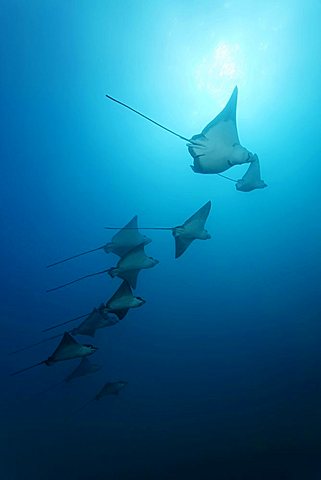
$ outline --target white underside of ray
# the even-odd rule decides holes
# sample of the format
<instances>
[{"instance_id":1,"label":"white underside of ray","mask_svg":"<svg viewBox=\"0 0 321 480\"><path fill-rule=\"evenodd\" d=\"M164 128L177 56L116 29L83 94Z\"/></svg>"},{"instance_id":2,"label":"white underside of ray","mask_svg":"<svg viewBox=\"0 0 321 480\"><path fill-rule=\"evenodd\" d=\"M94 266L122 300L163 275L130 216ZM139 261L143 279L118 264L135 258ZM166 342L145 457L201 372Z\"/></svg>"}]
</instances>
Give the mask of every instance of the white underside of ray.
<instances>
[{"instance_id":1,"label":"white underside of ray","mask_svg":"<svg viewBox=\"0 0 321 480\"><path fill-rule=\"evenodd\" d=\"M215 127L205 136L199 141L200 146L195 145L192 147L200 163L203 170L207 172L219 173L224 171L231 167L233 155L233 144L236 143L235 138L236 137L233 122L225 122L225 124L220 124Z\"/></svg>"},{"instance_id":2,"label":"white underside of ray","mask_svg":"<svg viewBox=\"0 0 321 480\"><path fill-rule=\"evenodd\" d=\"M196 225L190 224L186 224L188 225L185 225L178 231L179 235L177 235L181 238L184 237L184 238L193 240L196 239L202 239L203 234L204 230L203 228L199 229Z\"/></svg>"},{"instance_id":3,"label":"white underside of ray","mask_svg":"<svg viewBox=\"0 0 321 480\"><path fill-rule=\"evenodd\" d=\"M235 165L245 163L251 161L251 154L245 148L240 145L236 122L237 88L235 88L227 104L217 117L204 128L201 134L193 136L188 146L189 151L194 160L193 170L197 173L221 173Z\"/></svg>"},{"instance_id":4,"label":"white underside of ray","mask_svg":"<svg viewBox=\"0 0 321 480\"><path fill-rule=\"evenodd\" d=\"M137 278L138 274L141 269L146 269L154 267L158 262L158 261L145 255L144 246L139 246L132 250L124 257L119 260L117 267L110 269L109 274L113 277L117 276L125 280L129 283L132 288L136 288Z\"/></svg>"},{"instance_id":5,"label":"white underside of ray","mask_svg":"<svg viewBox=\"0 0 321 480\"><path fill-rule=\"evenodd\" d=\"M134 304L135 298L132 293L130 286L127 281L123 281L121 285L110 299L106 303L107 308L111 310L119 310L131 308Z\"/></svg>"},{"instance_id":6,"label":"white underside of ray","mask_svg":"<svg viewBox=\"0 0 321 480\"><path fill-rule=\"evenodd\" d=\"M110 95L106 95L106 97L128 109L174 135L188 142L187 144L189 152L194 159L194 163L191 167L195 173L212 174L218 174L225 178L234 182L233 179L220 174L233 166L252 162L252 154L245 148L240 145L237 129L236 118L236 112L238 89L235 87L230 98L225 107L203 130L201 134L195 135L191 138L183 136L159 123L135 109L129 105L118 100Z\"/></svg>"},{"instance_id":7,"label":"white underside of ray","mask_svg":"<svg viewBox=\"0 0 321 480\"><path fill-rule=\"evenodd\" d=\"M145 253L143 247L141 248L136 248L129 252L125 257L121 258L117 265L117 269L122 272L132 270L136 270L153 267L154 263Z\"/></svg>"},{"instance_id":8,"label":"white underside of ray","mask_svg":"<svg viewBox=\"0 0 321 480\"><path fill-rule=\"evenodd\" d=\"M111 311L131 308L138 305L135 297L133 295L129 295L125 296L125 294L123 297L117 298L112 301L108 302L108 307Z\"/></svg>"},{"instance_id":9,"label":"white underside of ray","mask_svg":"<svg viewBox=\"0 0 321 480\"><path fill-rule=\"evenodd\" d=\"M251 156L253 155L240 145L238 135L236 121L236 110L238 90L236 86L231 96L225 107L203 130L201 134L195 135L190 139L177 133L143 114L130 106L108 95L106 97L132 111L174 135L188 142L187 146L190 153L194 159L194 164L192 168L196 173L215 174L219 174L230 168L234 165L251 162Z\"/></svg>"}]
</instances>

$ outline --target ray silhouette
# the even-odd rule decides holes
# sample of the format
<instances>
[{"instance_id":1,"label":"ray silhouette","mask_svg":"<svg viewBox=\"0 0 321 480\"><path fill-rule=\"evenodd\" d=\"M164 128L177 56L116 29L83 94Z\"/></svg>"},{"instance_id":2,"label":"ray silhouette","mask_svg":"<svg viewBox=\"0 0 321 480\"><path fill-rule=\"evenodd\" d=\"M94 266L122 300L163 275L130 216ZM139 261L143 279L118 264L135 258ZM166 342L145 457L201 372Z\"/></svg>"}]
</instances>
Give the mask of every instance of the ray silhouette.
<instances>
[{"instance_id":1,"label":"ray silhouette","mask_svg":"<svg viewBox=\"0 0 321 480\"><path fill-rule=\"evenodd\" d=\"M68 332L65 332L60 342L55 350L52 355L45 360L43 360L37 363L14 372L10 374L12 376L17 375L34 368L43 364L50 366L57 362L75 359L85 357L93 354L98 349L92 345L78 343Z\"/></svg>"},{"instance_id":2,"label":"ray silhouette","mask_svg":"<svg viewBox=\"0 0 321 480\"><path fill-rule=\"evenodd\" d=\"M46 290L48 293L78 282L84 279L103 274L108 273L112 278L117 277L127 281L132 288L136 288L138 273L143 269L148 269L153 267L159 263L159 261L145 254L144 245L139 245L128 252L127 254L120 258L116 266L96 272L85 275L66 283Z\"/></svg>"},{"instance_id":3,"label":"ray silhouette","mask_svg":"<svg viewBox=\"0 0 321 480\"><path fill-rule=\"evenodd\" d=\"M159 123L125 103L109 95L105 95L110 100L126 108L166 131L187 142L188 150L193 159L193 163L192 168L195 173L212 174L216 174L233 182L237 181L221 173L233 166L251 162L254 155L240 144L237 128L236 119L236 114L238 91L237 87L235 87L229 100L223 110L203 129L201 133L188 138Z\"/></svg>"},{"instance_id":4,"label":"ray silhouette","mask_svg":"<svg viewBox=\"0 0 321 480\"><path fill-rule=\"evenodd\" d=\"M152 240L145 236L140 234L138 230L138 219L137 214L122 228L113 236L111 241L103 245L71 256L50 264L46 266L49 268L67 262L71 260L90 253L102 250L106 253L113 253L121 257L125 255L132 249L140 245L144 246L152 242Z\"/></svg>"}]
</instances>

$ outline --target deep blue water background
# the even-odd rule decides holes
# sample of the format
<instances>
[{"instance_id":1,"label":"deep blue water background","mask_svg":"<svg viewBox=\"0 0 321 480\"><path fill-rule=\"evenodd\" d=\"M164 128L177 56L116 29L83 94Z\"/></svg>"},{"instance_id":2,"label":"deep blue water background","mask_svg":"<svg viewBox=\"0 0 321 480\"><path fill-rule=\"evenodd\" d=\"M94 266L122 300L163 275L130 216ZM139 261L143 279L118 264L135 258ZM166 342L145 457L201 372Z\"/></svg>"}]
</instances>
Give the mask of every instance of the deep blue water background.
<instances>
[{"instance_id":1,"label":"deep blue water background","mask_svg":"<svg viewBox=\"0 0 321 480\"><path fill-rule=\"evenodd\" d=\"M1 120L1 315L1 479L190 479L321 479L321 408L320 191L321 67L321 2L205 1L22 1L1 1L0 27L2 115ZM131 312L118 326L98 332L94 343L100 347L94 359L105 367L97 374L38 396L34 394L62 380L76 364L61 364L49 369L41 367L16 378L8 373L48 357L55 342L9 357L11 350L40 339L42 328L86 312L109 297L119 283L99 276L47 295L46 288L115 264L116 258L99 252L49 270L44 268L49 262L100 245L111 238L104 225L123 225L136 213L141 225L178 225L211 198L213 206L207 225L213 240L195 243L175 262L173 240L168 232L155 232L147 251L161 262L156 268L141 273L136 292L147 300L145 307ZM236 191L231 183L215 176L195 175L188 166L192 162L183 142L105 99L105 92L116 96L188 137L200 131L222 108L236 83L239 87L238 123L241 142L260 157L263 177L270 188L246 194ZM70 413L92 397L106 381L120 379L130 382L121 395L96 402L70 418ZM213 61L213 52L222 44L232 51L225 73ZM228 173L238 179L245 169L238 167Z\"/></svg>"}]
</instances>

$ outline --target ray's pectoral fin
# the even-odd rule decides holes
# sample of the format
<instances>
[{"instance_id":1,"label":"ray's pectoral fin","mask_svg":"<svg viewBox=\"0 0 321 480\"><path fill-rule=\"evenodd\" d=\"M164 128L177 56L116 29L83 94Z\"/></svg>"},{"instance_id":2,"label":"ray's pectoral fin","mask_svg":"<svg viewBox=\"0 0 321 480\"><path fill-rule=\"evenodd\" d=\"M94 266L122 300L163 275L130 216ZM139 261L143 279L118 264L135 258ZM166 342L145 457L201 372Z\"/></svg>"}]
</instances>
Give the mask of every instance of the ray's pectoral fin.
<instances>
[{"instance_id":1,"label":"ray's pectoral fin","mask_svg":"<svg viewBox=\"0 0 321 480\"><path fill-rule=\"evenodd\" d=\"M86 326L78 325L80 326L76 327L68 332L69 333L72 335L84 335L89 336L93 338L95 337L96 329L95 330L94 326Z\"/></svg>"},{"instance_id":2,"label":"ray's pectoral fin","mask_svg":"<svg viewBox=\"0 0 321 480\"><path fill-rule=\"evenodd\" d=\"M181 237L178 235L179 236L175 236L175 258L179 258L186 250L190 245L194 239L187 238L183 237Z\"/></svg>"},{"instance_id":3,"label":"ray's pectoral fin","mask_svg":"<svg viewBox=\"0 0 321 480\"><path fill-rule=\"evenodd\" d=\"M203 129L202 134L207 137L210 137L214 131L213 129L223 122L230 122L235 125L233 125L233 131L231 137L234 137L234 143L239 142L236 126L236 110L237 106L238 90L237 86L235 86L230 98L225 106L221 112Z\"/></svg>"},{"instance_id":4,"label":"ray's pectoral fin","mask_svg":"<svg viewBox=\"0 0 321 480\"><path fill-rule=\"evenodd\" d=\"M112 304L112 302L122 298L125 296L132 296L132 292L131 288L129 284L125 279L120 286L112 296L107 303L107 305L110 304Z\"/></svg>"},{"instance_id":5,"label":"ray's pectoral fin","mask_svg":"<svg viewBox=\"0 0 321 480\"><path fill-rule=\"evenodd\" d=\"M136 288L137 282L137 278L140 270L136 269L137 270L129 270L121 274L121 277L129 283L129 284L132 288Z\"/></svg>"},{"instance_id":6,"label":"ray's pectoral fin","mask_svg":"<svg viewBox=\"0 0 321 480\"><path fill-rule=\"evenodd\" d=\"M71 347L75 347L80 345L79 344L68 332L65 332L62 339L53 353L45 362L47 366L49 366L56 362L60 360L60 357L64 355L67 350Z\"/></svg>"},{"instance_id":7,"label":"ray's pectoral fin","mask_svg":"<svg viewBox=\"0 0 321 480\"><path fill-rule=\"evenodd\" d=\"M205 226L206 221L210 212L211 206L211 201L209 201L205 204L196 212L184 222L184 226L190 225L195 227L196 229L203 230Z\"/></svg>"}]
</instances>

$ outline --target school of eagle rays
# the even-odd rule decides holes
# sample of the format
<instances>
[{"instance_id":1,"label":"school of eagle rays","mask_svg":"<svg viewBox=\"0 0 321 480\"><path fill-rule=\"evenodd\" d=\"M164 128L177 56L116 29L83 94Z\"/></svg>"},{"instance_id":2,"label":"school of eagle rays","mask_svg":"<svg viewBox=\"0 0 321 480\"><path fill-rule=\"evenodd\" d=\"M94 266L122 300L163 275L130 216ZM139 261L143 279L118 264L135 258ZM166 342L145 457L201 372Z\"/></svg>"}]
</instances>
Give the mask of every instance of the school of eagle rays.
<instances>
[{"instance_id":1,"label":"school of eagle rays","mask_svg":"<svg viewBox=\"0 0 321 480\"><path fill-rule=\"evenodd\" d=\"M111 297L85 314L45 328L43 333L80 320L78 326L20 348L10 353L17 353L54 339L61 339L51 354L37 363L14 372L10 375L17 375L40 365L51 366L58 362L76 359L81 359L79 363L62 382L70 382L76 378L96 373L103 367L93 363L88 359L98 350L96 346L79 342L73 337L80 336L95 337L97 330L115 325L124 319L130 309L143 307L145 299L134 294L141 270L154 268L160 262L145 252L145 248L153 241L139 231L137 214L124 227L107 226L106 230L117 230L109 242L90 250L78 253L50 264L46 268L51 268L60 264L102 249L107 254L114 254L118 259L114 267L90 273L49 289L47 292L54 291L93 276L108 274L112 278L118 278L121 282ZM259 157L240 144L237 128L236 114L238 90L236 86L225 107L200 133L188 138L164 126L128 105L108 95L106 97L181 139L187 142L188 151L193 159L192 171L201 174L215 174L234 182L237 191L248 192L258 189L262 189L267 186L261 177ZM211 210L211 200L202 205L191 216L178 226L158 227L145 227L140 230L167 230L173 235L175 246L175 258L180 258L195 240L208 240L212 237L205 227L206 222ZM117 395L128 383L121 379L114 379L105 383L102 387L84 406L94 400L99 400L108 395ZM235 166L248 163L248 168L241 179L234 180L222 173Z\"/></svg>"}]
</instances>

